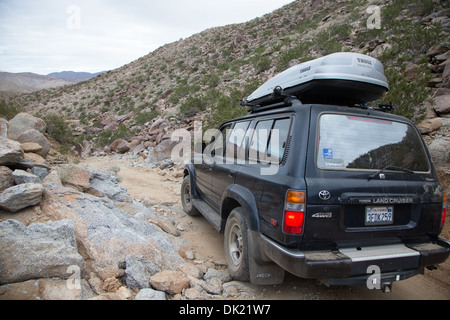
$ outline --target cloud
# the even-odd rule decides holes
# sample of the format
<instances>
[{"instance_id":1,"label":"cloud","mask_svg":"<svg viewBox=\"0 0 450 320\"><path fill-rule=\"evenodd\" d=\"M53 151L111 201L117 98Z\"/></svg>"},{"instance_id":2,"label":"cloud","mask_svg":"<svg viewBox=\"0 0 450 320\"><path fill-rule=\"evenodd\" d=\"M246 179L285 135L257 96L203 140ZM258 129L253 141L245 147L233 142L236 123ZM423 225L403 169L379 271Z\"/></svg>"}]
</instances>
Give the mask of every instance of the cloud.
<instances>
[{"instance_id":1,"label":"cloud","mask_svg":"<svg viewBox=\"0 0 450 320\"><path fill-rule=\"evenodd\" d=\"M248 21L278 8L293 0L166 0L162 1L134 0L121 1L113 0L0 0L0 70L11 72L33 72L43 74L66 70L95 72L117 68L149 53L166 43L173 42L212 27Z\"/></svg>"}]
</instances>

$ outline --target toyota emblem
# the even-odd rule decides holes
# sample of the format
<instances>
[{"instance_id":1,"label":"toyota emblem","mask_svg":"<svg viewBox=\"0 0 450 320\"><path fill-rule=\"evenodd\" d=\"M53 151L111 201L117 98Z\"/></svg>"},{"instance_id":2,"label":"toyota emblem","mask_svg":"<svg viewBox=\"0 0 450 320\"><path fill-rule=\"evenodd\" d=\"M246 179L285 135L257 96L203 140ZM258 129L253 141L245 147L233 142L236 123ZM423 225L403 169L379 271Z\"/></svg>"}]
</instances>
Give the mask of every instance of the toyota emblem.
<instances>
[{"instance_id":1,"label":"toyota emblem","mask_svg":"<svg viewBox=\"0 0 450 320\"><path fill-rule=\"evenodd\" d=\"M321 191L319 193L320 200L321 199L325 201L330 199L331 197L331 195L329 191L325 190Z\"/></svg>"}]
</instances>

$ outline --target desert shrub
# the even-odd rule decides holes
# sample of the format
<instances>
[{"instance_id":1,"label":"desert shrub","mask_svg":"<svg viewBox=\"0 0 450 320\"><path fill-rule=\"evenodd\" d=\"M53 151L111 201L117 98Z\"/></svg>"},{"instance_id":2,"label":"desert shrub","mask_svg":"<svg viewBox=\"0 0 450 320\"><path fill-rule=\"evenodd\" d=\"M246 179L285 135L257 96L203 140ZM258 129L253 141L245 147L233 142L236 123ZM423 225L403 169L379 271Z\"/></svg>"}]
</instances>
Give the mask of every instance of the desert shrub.
<instances>
[{"instance_id":1,"label":"desert shrub","mask_svg":"<svg viewBox=\"0 0 450 320\"><path fill-rule=\"evenodd\" d=\"M347 24L343 24L339 25L335 25L330 28L330 36L335 37L339 40L343 40L347 38L350 34L352 29L352 26Z\"/></svg>"},{"instance_id":2,"label":"desert shrub","mask_svg":"<svg viewBox=\"0 0 450 320\"><path fill-rule=\"evenodd\" d=\"M303 41L302 43L287 50L281 54L278 60L277 69L279 71L284 71L288 66L290 61L294 59L299 59L300 62L303 62L311 59L311 58L310 54L309 54L312 43L311 41Z\"/></svg>"},{"instance_id":3,"label":"desert shrub","mask_svg":"<svg viewBox=\"0 0 450 320\"><path fill-rule=\"evenodd\" d=\"M54 139L67 148L71 146L74 142L74 138L71 130L66 121L67 120L65 117L58 114L50 113L49 113L38 116L46 123L47 127L47 133Z\"/></svg>"},{"instance_id":4,"label":"desert shrub","mask_svg":"<svg viewBox=\"0 0 450 320\"><path fill-rule=\"evenodd\" d=\"M233 90L229 95L216 91L211 94L214 100L214 104L211 110L211 114L205 129L217 128L223 123L230 120L238 117L243 116L248 113L248 107L241 106L239 101L244 97L242 92L238 90Z\"/></svg>"},{"instance_id":5,"label":"desert shrub","mask_svg":"<svg viewBox=\"0 0 450 320\"><path fill-rule=\"evenodd\" d=\"M341 43L337 40L335 34L334 34L328 30L322 30L316 34L316 36L314 40L316 46L319 52L323 55L327 55L336 52L342 51L342 47Z\"/></svg>"},{"instance_id":6,"label":"desert shrub","mask_svg":"<svg viewBox=\"0 0 450 320\"><path fill-rule=\"evenodd\" d=\"M271 67L272 61L269 56L260 56L258 55L252 59L253 66L254 66L258 73L261 72L263 72L267 70Z\"/></svg>"},{"instance_id":7,"label":"desert shrub","mask_svg":"<svg viewBox=\"0 0 450 320\"><path fill-rule=\"evenodd\" d=\"M208 92L207 93L194 95L188 97L181 103L180 108L180 115L182 118L186 118L191 117L200 112L204 111L207 107L212 101L212 98Z\"/></svg>"},{"instance_id":8,"label":"desert shrub","mask_svg":"<svg viewBox=\"0 0 450 320\"><path fill-rule=\"evenodd\" d=\"M6 102L3 98L1 101L0 99L0 117L7 118L5 119L9 120L13 118L19 113L20 113L22 108L21 108L15 104L10 102Z\"/></svg>"},{"instance_id":9,"label":"desert shrub","mask_svg":"<svg viewBox=\"0 0 450 320\"><path fill-rule=\"evenodd\" d=\"M135 124L137 125L141 125L152 120L159 115L159 112L155 110L151 110L153 111L145 112L141 112L135 115L133 119Z\"/></svg>"},{"instance_id":10,"label":"desert shrub","mask_svg":"<svg viewBox=\"0 0 450 320\"><path fill-rule=\"evenodd\" d=\"M220 82L220 77L219 75L214 73L210 73L205 75L202 81L202 83L208 85L209 88L212 89L218 86Z\"/></svg>"},{"instance_id":11,"label":"desert shrub","mask_svg":"<svg viewBox=\"0 0 450 320\"><path fill-rule=\"evenodd\" d=\"M382 103L389 102L396 106L395 113L417 122L423 119L424 110L421 109L427 99L430 99L429 92L427 88L427 84L432 77L431 70L427 67L427 63L422 63L417 66L416 71L416 76L411 80L404 76L404 66L400 68L389 67L385 68L385 74L389 84L390 84L390 90L377 102ZM385 55L389 56L389 50Z\"/></svg>"},{"instance_id":12,"label":"desert shrub","mask_svg":"<svg viewBox=\"0 0 450 320\"><path fill-rule=\"evenodd\" d=\"M179 102L179 100L194 92L198 91L201 88L197 85L188 85L183 83L187 81L182 82L182 84L174 90L169 99L169 101L175 104Z\"/></svg>"},{"instance_id":13,"label":"desert shrub","mask_svg":"<svg viewBox=\"0 0 450 320\"><path fill-rule=\"evenodd\" d=\"M109 145L117 139L121 138L125 140L126 140L130 138L135 134L130 129L123 124L121 124L118 128L114 129L109 129L105 130L98 134L97 146L102 147Z\"/></svg>"}]
</instances>

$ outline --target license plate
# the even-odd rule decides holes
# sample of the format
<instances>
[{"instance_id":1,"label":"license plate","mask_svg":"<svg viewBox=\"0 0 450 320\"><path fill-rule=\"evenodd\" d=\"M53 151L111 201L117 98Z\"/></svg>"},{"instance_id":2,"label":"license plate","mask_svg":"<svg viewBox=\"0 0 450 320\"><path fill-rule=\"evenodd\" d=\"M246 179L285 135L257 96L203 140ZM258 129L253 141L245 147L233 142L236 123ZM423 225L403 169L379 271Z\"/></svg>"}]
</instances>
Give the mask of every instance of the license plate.
<instances>
[{"instance_id":1,"label":"license plate","mask_svg":"<svg viewBox=\"0 0 450 320\"><path fill-rule=\"evenodd\" d=\"M377 225L388 225L393 224L393 207L366 207L366 214L365 225L370 225L368 226Z\"/></svg>"}]
</instances>

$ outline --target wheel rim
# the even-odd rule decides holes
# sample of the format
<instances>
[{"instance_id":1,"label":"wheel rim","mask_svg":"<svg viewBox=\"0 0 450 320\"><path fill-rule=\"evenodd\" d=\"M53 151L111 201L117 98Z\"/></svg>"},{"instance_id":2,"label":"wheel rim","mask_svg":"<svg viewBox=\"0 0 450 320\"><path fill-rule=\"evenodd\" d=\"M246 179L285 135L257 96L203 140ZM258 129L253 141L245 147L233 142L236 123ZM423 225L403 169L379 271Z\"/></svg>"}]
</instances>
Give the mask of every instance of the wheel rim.
<instances>
[{"instance_id":1,"label":"wheel rim","mask_svg":"<svg viewBox=\"0 0 450 320\"><path fill-rule=\"evenodd\" d=\"M183 196L184 204L186 208L190 208L191 206L191 200L190 185L188 184L186 184L183 191Z\"/></svg>"},{"instance_id":2,"label":"wheel rim","mask_svg":"<svg viewBox=\"0 0 450 320\"><path fill-rule=\"evenodd\" d=\"M242 233L240 227L236 224L234 224L230 231L228 247L229 249L229 255L233 264L236 266L240 265L241 261L242 261L243 251L243 242Z\"/></svg>"}]
</instances>

